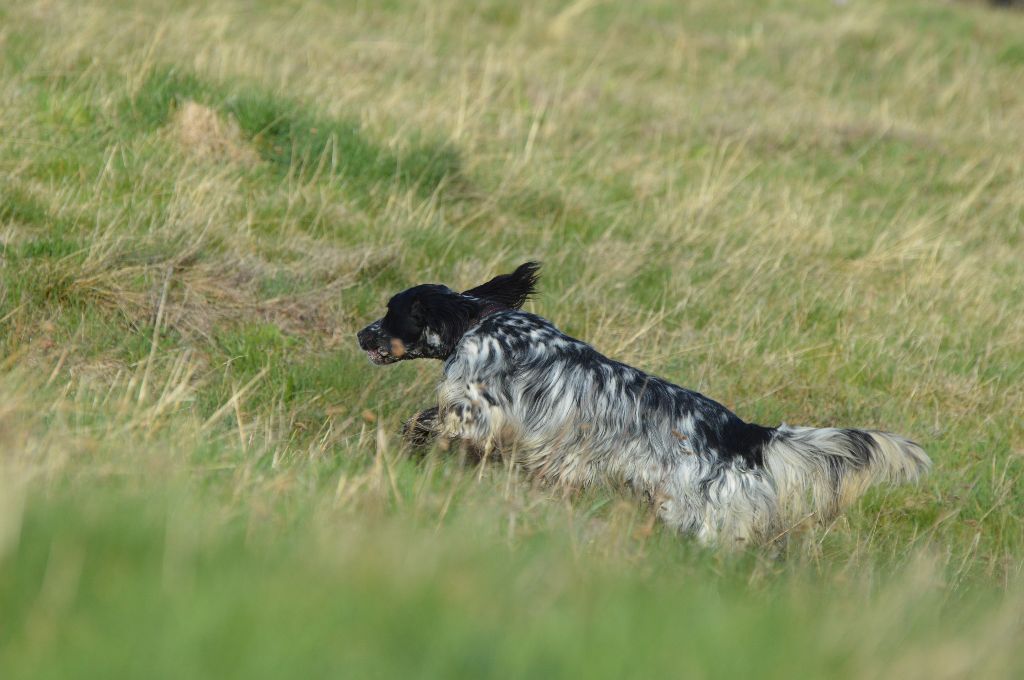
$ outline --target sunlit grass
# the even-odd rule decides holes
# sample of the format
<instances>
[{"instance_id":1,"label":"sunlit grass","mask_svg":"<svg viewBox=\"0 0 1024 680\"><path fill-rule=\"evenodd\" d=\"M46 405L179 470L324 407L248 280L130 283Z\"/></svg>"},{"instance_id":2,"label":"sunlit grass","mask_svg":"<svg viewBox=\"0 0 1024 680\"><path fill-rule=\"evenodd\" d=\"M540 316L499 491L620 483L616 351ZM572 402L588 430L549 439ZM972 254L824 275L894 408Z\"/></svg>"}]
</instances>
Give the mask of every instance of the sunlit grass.
<instances>
[{"instance_id":1,"label":"sunlit grass","mask_svg":"<svg viewBox=\"0 0 1024 680\"><path fill-rule=\"evenodd\" d=\"M1024 15L966 2L649 2L217 3L34 2L0 6L0 677L415 675L420 676L979 677L1018 674L1024 539L1019 485L1024 438L1024 90L1019 86ZM647 509L602 489L566 496L500 466L469 467L444 451L409 460L395 436L401 420L429 403L440 366L422 361L374 369L356 349L353 334L401 287L435 280L466 288L531 258L544 261L540 295L530 307L608 354L709 394L753 422L878 427L921 440L937 467L920 487L876 490L832 526L797 528L785 548L727 556L706 552L653 524Z\"/></svg>"}]
</instances>

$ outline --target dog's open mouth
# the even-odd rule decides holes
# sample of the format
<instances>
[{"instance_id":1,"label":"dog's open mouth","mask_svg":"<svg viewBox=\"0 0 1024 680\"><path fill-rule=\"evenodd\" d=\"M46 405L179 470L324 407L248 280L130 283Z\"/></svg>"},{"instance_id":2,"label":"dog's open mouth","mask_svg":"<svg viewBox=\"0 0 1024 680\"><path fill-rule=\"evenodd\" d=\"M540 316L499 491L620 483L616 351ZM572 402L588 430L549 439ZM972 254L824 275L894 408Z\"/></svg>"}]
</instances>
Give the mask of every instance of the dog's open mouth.
<instances>
[{"instance_id":1,"label":"dog's open mouth","mask_svg":"<svg viewBox=\"0 0 1024 680\"><path fill-rule=\"evenodd\" d=\"M385 350L381 348L374 348L365 351L371 363L378 365L388 364L396 361L396 358Z\"/></svg>"}]
</instances>

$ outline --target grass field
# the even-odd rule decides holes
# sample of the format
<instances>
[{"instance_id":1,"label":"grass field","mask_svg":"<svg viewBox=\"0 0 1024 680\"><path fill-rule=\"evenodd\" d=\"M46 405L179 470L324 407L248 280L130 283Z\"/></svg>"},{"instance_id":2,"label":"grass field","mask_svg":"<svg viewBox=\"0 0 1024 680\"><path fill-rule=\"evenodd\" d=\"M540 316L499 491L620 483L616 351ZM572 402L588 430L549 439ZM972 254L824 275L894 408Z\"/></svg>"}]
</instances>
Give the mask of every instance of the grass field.
<instances>
[{"instance_id":1,"label":"grass field","mask_svg":"<svg viewBox=\"0 0 1024 680\"><path fill-rule=\"evenodd\" d=\"M1019 678L1024 671L1024 489L1024 13L944 0L569 2L89 2L38 0L0 5L0 677L669 677ZM875 490L832 526L796 529L782 555L764 549L728 556L705 551L653 524L645 508L598 489L567 498L500 466L469 468L436 451L421 463L408 459L394 436L401 420L430 402L440 365L422 361L375 369L358 350L353 336L400 288L432 280L466 288L531 258L543 260L542 293L529 307L610 355L711 395L753 422L890 429L924 443L936 470L920 487Z\"/></svg>"}]
</instances>

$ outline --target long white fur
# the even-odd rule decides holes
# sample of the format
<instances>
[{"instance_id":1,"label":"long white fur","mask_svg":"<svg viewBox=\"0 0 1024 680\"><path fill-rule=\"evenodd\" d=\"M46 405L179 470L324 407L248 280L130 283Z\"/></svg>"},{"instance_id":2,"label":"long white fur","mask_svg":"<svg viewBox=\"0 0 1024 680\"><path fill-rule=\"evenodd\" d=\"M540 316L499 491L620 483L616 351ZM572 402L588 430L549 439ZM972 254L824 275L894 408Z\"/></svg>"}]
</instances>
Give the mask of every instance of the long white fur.
<instances>
[{"instance_id":1,"label":"long white fur","mask_svg":"<svg viewBox=\"0 0 1024 680\"><path fill-rule=\"evenodd\" d=\"M536 316L508 310L467 331L445 362L444 379L438 388L439 430L444 436L464 440L480 450L502 452L543 480L574 487L602 484L625 485L652 500L662 521L709 544L734 545L771 539L809 516L825 522L859 496L870 484L913 481L929 469L930 460L921 447L899 436L881 432L780 425L762 447L763 465L751 465L708 444L707 431L735 426L735 416L711 400L605 358ZM643 408L647 388L697 401L695 409Z\"/></svg>"}]
</instances>

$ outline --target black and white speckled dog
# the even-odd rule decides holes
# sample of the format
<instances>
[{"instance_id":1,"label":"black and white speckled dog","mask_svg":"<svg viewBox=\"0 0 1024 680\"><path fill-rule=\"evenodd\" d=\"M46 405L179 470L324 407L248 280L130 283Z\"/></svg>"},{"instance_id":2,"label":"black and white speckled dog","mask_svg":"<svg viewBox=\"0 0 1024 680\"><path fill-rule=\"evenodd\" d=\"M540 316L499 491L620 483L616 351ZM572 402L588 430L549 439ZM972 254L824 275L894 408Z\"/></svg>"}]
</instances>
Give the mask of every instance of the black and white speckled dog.
<instances>
[{"instance_id":1,"label":"black and white speckled dog","mask_svg":"<svg viewBox=\"0 0 1024 680\"><path fill-rule=\"evenodd\" d=\"M375 365L413 358L443 359L445 376L438 390L438 407L422 413L405 432L421 442L433 434L466 442L478 450L501 453L542 479L574 487L603 483L624 484L649 498L663 522L708 544L727 545L768 540L812 515L826 522L873 483L913 481L930 468L930 459L918 444L886 432L852 429L793 427L783 424L775 428L746 423L722 405L702 395L607 358L587 344L563 334L547 320L518 310L535 288L538 264L530 263L461 294L441 285L417 285L390 299L387 314L358 333L359 344Z\"/></svg>"}]
</instances>

